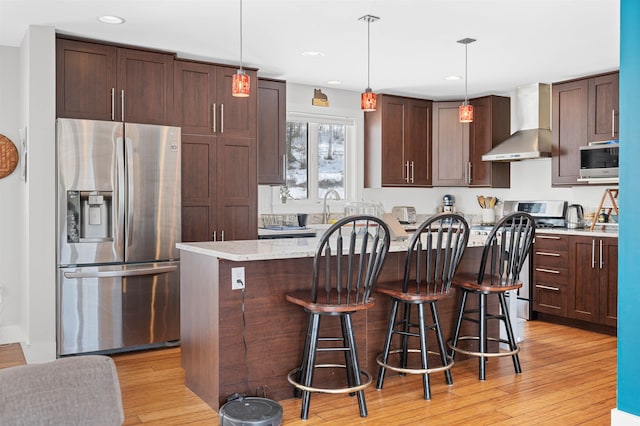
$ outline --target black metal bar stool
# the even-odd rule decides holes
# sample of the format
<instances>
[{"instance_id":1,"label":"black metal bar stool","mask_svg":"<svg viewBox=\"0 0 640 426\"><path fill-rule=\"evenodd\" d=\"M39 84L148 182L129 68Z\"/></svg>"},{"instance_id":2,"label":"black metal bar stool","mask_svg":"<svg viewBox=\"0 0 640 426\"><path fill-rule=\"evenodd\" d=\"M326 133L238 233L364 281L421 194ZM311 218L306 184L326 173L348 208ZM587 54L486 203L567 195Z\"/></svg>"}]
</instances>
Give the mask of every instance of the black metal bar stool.
<instances>
[{"instance_id":1,"label":"black metal bar stool","mask_svg":"<svg viewBox=\"0 0 640 426\"><path fill-rule=\"evenodd\" d=\"M516 373L522 373L518 355L520 349L516 341L509 316L505 295L507 291L516 290L523 286L518 276L530 250L535 236L535 221L528 213L516 212L502 218L492 229L485 242L478 274L468 273L455 275L453 285L463 291L453 338L448 342L451 357L454 358L456 352L479 358L479 380L485 380L486 374L485 370L487 358L507 356L511 355ZM487 331L487 323L490 319L504 322L507 339L499 337L489 337ZM463 320L478 324L478 334L473 336L460 336ZM488 312L487 296L498 296L500 312ZM469 295L478 295L478 308L471 309L466 307ZM508 344L509 350L500 350L499 343ZM477 342L477 346L472 343L468 347L463 347L463 341ZM496 348L489 348L489 342L497 343Z\"/></svg>"},{"instance_id":2,"label":"black metal bar stool","mask_svg":"<svg viewBox=\"0 0 640 426\"><path fill-rule=\"evenodd\" d=\"M367 411L363 389L371 383L371 375L360 368L352 322L352 314L371 308L375 304L371 294L389 249L390 241L390 233L388 227L381 219L371 216L361 215L347 217L337 222L327 230L318 243L313 264L311 287L286 294L286 300L302 307L310 314L301 365L288 373L288 380L296 389L296 396L302 393L301 419L307 419L311 392L338 393L356 393L361 417L367 417ZM346 387L334 388L324 388L313 385L314 372L316 368L342 368L346 370ZM328 316L339 317L340 321L341 335L337 337L320 337L321 318ZM339 351L344 352L344 365L334 363L316 364L316 353L321 352L334 352ZM319 342L323 342L323 346L319 347ZM363 374L368 380L362 380Z\"/></svg>"},{"instance_id":3,"label":"black metal bar stool","mask_svg":"<svg viewBox=\"0 0 640 426\"><path fill-rule=\"evenodd\" d=\"M409 374L421 374L423 378L424 399L431 399L429 379L429 374L443 370L448 385L453 383L450 370L453 365L453 359L447 353L440 326L439 316L437 310L437 301L450 295L452 280L466 247L469 236L469 226L462 216L455 214L441 214L432 217L420 225L410 241L405 260L404 278L401 283L381 284L375 291L390 296L392 304L383 351L376 359L380 367L377 382L377 389L383 388L386 369ZM439 351L429 351L427 345L427 330L434 330ZM429 354L440 355L440 365L430 367L428 363ZM420 353L420 366L414 366L408 359L410 353ZM417 337L419 341L419 349L409 348L408 337ZM418 308L418 324L411 321L411 308L414 304ZM433 323L427 326L425 317L425 305L429 305ZM398 348L391 350L393 335L400 336ZM404 308L401 314L398 309L401 304Z\"/></svg>"}]
</instances>

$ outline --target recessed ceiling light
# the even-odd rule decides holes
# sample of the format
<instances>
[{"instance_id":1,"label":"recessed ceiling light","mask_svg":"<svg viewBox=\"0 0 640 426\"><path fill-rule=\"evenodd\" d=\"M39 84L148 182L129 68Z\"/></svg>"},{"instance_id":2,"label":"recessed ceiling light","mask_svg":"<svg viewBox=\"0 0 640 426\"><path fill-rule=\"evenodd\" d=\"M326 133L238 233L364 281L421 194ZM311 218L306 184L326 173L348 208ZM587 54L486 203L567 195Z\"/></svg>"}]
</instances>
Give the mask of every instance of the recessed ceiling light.
<instances>
[{"instance_id":1,"label":"recessed ceiling light","mask_svg":"<svg viewBox=\"0 0 640 426\"><path fill-rule=\"evenodd\" d=\"M101 22L109 24L123 24L125 21L125 19L121 17L110 15L102 15L104 16L99 16L97 19Z\"/></svg>"},{"instance_id":2,"label":"recessed ceiling light","mask_svg":"<svg viewBox=\"0 0 640 426\"><path fill-rule=\"evenodd\" d=\"M307 51L302 53L303 56L324 56L324 53L316 51Z\"/></svg>"},{"instance_id":3,"label":"recessed ceiling light","mask_svg":"<svg viewBox=\"0 0 640 426\"><path fill-rule=\"evenodd\" d=\"M340 85L341 83L341 81L339 80L331 80L327 81L327 84L332 85Z\"/></svg>"},{"instance_id":4,"label":"recessed ceiling light","mask_svg":"<svg viewBox=\"0 0 640 426\"><path fill-rule=\"evenodd\" d=\"M445 76L445 80L450 81L454 81L461 80L462 78L461 76L457 75L451 75L446 77Z\"/></svg>"}]
</instances>

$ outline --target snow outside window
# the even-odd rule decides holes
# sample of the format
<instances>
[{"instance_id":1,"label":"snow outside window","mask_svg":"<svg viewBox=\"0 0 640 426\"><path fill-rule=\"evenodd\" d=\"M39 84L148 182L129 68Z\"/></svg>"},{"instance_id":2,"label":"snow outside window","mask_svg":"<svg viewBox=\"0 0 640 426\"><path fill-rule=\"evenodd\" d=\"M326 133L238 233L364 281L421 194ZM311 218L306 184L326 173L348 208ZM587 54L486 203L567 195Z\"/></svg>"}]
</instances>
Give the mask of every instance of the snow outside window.
<instances>
[{"instance_id":1,"label":"snow outside window","mask_svg":"<svg viewBox=\"0 0 640 426\"><path fill-rule=\"evenodd\" d=\"M332 189L338 192L342 200L347 198L347 166L346 149L352 137L354 125L348 121L323 118L311 119L303 119L294 118L287 121L286 142L287 163L286 168L286 182L290 198L296 200L321 200L327 191Z\"/></svg>"}]
</instances>

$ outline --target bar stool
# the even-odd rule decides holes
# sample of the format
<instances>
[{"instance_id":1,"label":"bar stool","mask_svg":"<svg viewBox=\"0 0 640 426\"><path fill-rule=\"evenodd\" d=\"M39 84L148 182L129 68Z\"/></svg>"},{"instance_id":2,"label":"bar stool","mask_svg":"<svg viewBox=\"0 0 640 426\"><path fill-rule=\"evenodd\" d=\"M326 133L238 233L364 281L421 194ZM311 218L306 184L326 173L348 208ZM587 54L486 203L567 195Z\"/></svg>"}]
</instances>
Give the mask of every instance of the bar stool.
<instances>
[{"instance_id":1,"label":"bar stool","mask_svg":"<svg viewBox=\"0 0 640 426\"><path fill-rule=\"evenodd\" d=\"M535 234L535 223L533 217L525 213L517 212L501 218L491 230L485 242L478 273L457 274L452 285L462 290L462 297L453 338L448 342L451 357L454 358L456 352L479 358L479 380L485 380L486 376L485 370L487 358L507 356L511 355L516 373L522 373L518 355L520 349L515 339L509 315L505 295L507 291L517 290L523 286L519 278L519 274L533 242ZM487 320L502 320L508 339L500 337L489 337L487 333ZM461 328L463 320L478 324L478 334L473 336L460 336ZM487 300L488 296L498 296L500 312L488 312ZM466 308L469 294L478 296L478 308ZM461 341L477 341L477 347L472 343L468 349L461 346ZM498 342L497 348L489 348L488 341ZM500 350L499 343L508 344L509 350Z\"/></svg>"},{"instance_id":2,"label":"bar stool","mask_svg":"<svg viewBox=\"0 0 640 426\"><path fill-rule=\"evenodd\" d=\"M404 277L401 282L381 285L375 290L390 297L392 304L383 351L376 360L380 367L377 382L377 389L383 388L386 369L402 373L422 374L424 399L431 400L429 377L430 373L444 371L445 379L450 386L453 382L450 370L454 362L447 353L442 335L437 307L437 301L450 295L451 282L466 247L469 236L469 226L462 216L449 213L434 216L422 223L411 238L405 259ZM427 341L427 330L434 330L438 346L438 352L428 350ZM409 365L409 353L420 353L420 367ZM439 355L441 361L439 366L430 367L428 363L429 354ZM419 349L409 348L408 337L417 337L419 341ZM411 321L411 308L413 304L418 308L418 324ZM425 315L425 305L429 305L433 323L427 326ZM393 335L399 335L399 348L391 350ZM398 309L401 304L403 308L402 314ZM392 354L393 363L388 359Z\"/></svg>"},{"instance_id":3,"label":"bar stool","mask_svg":"<svg viewBox=\"0 0 640 426\"><path fill-rule=\"evenodd\" d=\"M345 217L330 227L320 239L315 254L310 288L294 291L286 295L286 300L302 307L309 313L309 320L307 334L300 366L290 371L287 379L296 389L296 396L302 395L301 419L308 419L311 392L338 393L356 393L361 417L367 417L367 411L363 389L371 383L371 375L360 368L352 323L352 314L371 308L374 304L372 291L381 270L390 245L390 233L386 223L376 217L364 215ZM313 381L315 368L341 368L346 370L346 387L330 388L314 386ZM319 337L321 319L327 316L339 317L340 321L341 335L337 337ZM316 356L318 352L334 352L339 351L344 352L344 365L332 363L316 364ZM362 380L362 375L366 376L366 381ZM317 344L323 342L322 348Z\"/></svg>"}]
</instances>

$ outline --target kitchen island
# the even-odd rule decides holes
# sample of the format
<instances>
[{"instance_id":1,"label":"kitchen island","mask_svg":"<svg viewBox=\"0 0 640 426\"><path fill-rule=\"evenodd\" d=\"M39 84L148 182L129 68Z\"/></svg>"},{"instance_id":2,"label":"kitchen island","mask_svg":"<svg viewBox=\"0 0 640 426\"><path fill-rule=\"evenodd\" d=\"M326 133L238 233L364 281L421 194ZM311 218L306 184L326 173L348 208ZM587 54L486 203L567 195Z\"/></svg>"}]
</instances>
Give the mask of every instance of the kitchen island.
<instances>
[{"instance_id":1,"label":"kitchen island","mask_svg":"<svg viewBox=\"0 0 640 426\"><path fill-rule=\"evenodd\" d=\"M181 251L181 351L186 385L216 411L224 403L227 396L237 392L249 395L263 395L276 400L293 397L293 388L287 381L287 373L299 364L307 326L307 314L297 306L285 301L285 292L309 286L317 238L288 238L284 239L185 243L176 245ZM382 349L390 307L389 299L376 294L375 308L353 315L361 365L373 375L377 374L376 356ZM407 241L393 241L378 282L394 281L402 278ZM444 337L449 338L453 329L458 301L453 295L438 302ZM472 236L459 270L476 271L481 253L484 236ZM232 268L244 268L244 291L232 289ZM322 324L331 327L332 318L328 318ZM325 383L331 381L332 377L327 377ZM492 332L497 334L497 325Z\"/></svg>"}]
</instances>

